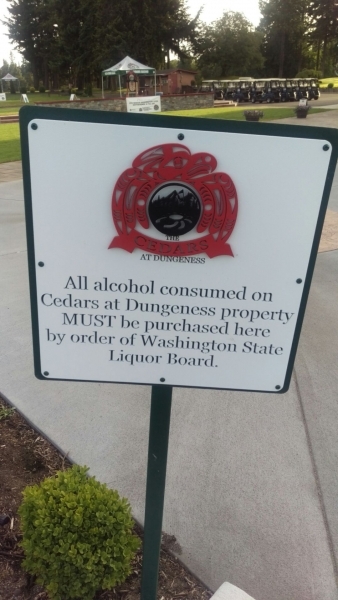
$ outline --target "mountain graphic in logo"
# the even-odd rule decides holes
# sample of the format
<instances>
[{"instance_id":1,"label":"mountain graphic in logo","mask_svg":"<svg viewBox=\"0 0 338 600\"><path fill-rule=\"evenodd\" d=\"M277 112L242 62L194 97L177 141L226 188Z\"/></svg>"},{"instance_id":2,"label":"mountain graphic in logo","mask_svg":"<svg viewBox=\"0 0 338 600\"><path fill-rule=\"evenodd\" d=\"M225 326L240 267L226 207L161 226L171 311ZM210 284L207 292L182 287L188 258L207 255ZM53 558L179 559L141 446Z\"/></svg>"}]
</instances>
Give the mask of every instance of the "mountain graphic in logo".
<instances>
[{"instance_id":1,"label":"mountain graphic in logo","mask_svg":"<svg viewBox=\"0 0 338 600\"><path fill-rule=\"evenodd\" d=\"M182 236L195 228L200 218L201 212L201 203L195 191L190 186L175 182L164 185L157 189L150 199L148 207L148 212L150 221L159 232L168 235L177 235Z\"/></svg>"}]
</instances>

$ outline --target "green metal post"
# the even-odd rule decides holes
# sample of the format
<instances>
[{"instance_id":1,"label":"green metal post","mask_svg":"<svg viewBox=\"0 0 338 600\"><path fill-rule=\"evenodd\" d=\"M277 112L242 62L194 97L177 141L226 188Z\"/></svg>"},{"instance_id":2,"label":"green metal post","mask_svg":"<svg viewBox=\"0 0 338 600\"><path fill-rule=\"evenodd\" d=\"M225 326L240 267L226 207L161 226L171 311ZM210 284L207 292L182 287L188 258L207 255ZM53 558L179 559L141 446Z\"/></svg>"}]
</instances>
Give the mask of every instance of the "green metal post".
<instances>
[{"instance_id":1,"label":"green metal post","mask_svg":"<svg viewBox=\"0 0 338 600\"><path fill-rule=\"evenodd\" d=\"M172 392L172 386L154 385L152 388L148 456L145 514L143 554L143 562L141 592L141 600L156 600L157 592L162 525L167 460Z\"/></svg>"}]
</instances>

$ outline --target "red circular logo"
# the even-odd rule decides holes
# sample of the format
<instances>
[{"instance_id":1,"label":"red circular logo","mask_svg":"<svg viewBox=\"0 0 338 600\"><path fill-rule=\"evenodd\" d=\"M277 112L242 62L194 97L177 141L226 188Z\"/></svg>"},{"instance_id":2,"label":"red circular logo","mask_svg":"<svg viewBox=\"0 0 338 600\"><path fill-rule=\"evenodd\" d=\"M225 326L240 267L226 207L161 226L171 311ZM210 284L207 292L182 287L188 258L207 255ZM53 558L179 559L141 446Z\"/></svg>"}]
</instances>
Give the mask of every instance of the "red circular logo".
<instances>
[{"instance_id":1,"label":"red circular logo","mask_svg":"<svg viewBox=\"0 0 338 600\"><path fill-rule=\"evenodd\" d=\"M228 241L236 222L238 203L236 188L230 176L222 172L215 172L217 162L214 156L204 152L192 154L188 148L181 144L163 144L146 150L136 157L131 167L123 172L115 184L112 199L112 212L114 224L118 235L112 240L109 248L120 248L130 252L137 248L143 251L161 255L174 256L188 256L205 253L211 258L221 255L234 256ZM160 237L149 237L147 230L154 227ZM196 231L196 237L191 239L192 231ZM184 238L190 232L189 239Z\"/></svg>"}]
</instances>

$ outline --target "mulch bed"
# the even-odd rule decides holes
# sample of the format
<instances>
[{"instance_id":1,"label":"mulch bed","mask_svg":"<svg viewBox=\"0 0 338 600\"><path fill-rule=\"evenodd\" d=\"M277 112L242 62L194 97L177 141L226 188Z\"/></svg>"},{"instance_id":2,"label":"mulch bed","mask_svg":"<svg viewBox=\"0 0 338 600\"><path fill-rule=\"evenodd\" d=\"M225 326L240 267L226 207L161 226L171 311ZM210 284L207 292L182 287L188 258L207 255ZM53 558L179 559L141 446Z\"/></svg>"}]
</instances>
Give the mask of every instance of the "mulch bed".
<instances>
[{"instance_id":1,"label":"mulch bed","mask_svg":"<svg viewBox=\"0 0 338 600\"><path fill-rule=\"evenodd\" d=\"M21 536L19 519L17 513L21 500L21 493L26 486L35 484L59 470L67 468L71 464L55 448L33 429L26 422L16 411L10 411L6 403L0 397L0 600L48 600L48 593L20 568L23 555L20 545ZM181 563L167 550L175 547L175 537L164 534L160 561L158 595L157 600L207 600L211 598L212 593L184 568ZM133 572L126 582L110 591L96 593L95 600L139 600L142 562L142 549L137 553L133 566ZM135 524L135 532L142 538L142 529ZM5 524L1 525L1 515L6 516Z\"/></svg>"}]
</instances>

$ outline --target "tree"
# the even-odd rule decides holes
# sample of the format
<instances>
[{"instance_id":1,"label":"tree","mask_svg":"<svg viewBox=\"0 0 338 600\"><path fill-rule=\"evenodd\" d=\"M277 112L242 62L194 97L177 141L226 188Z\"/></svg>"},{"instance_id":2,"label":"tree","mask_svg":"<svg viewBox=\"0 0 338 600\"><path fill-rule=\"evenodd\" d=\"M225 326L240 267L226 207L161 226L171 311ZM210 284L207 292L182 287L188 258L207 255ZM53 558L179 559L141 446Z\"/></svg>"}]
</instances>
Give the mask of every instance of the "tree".
<instances>
[{"instance_id":1,"label":"tree","mask_svg":"<svg viewBox=\"0 0 338 600\"><path fill-rule=\"evenodd\" d=\"M50 71L54 72L58 70L60 59L58 36L58 31L56 25L56 16L54 6L54 0L14 0L10 2L8 9L10 16L5 23L7 25L10 39L15 44L15 48L22 54L23 58L31 64L34 80L34 86L38 88L40 79L44 80L45 87L49 87L49 81Z\"/></svg>"},{"instance_id":2,"label":"tree","mask_svg":"<svg viewBox=\"0 0 338 600\"><path fill-rule=\"evenodd\" d=\"M259 6L263 17L258 29L263 33L263 52L266 62L267 75L280 77L287 76L292 77L303 67L302 63L305 52L305 34L308 28L308 12L309 0L259 0Z\"/></svg>"},{"instance_id":3,"label":"tree","mask_svg":"<svg viewBox=\"0 0 338 600\"><path fill-rule=\"evenodd\" d=\"M65 0L8 0L10 17L6 21L10 37L17 49L32 66L35 86L38 86L39 79L43 79L47 88L50 79L54 85L60 76L65 77L80 88L85 84L90 85L92 80L105 68L128 54L140 61L157 68L163 66L170 52L175 52L181 59L187 56L194 44L198 43L199 27L199 12L193 20L189 17L184 0L161 0L160 11L157 0L74 0L70 2Z\"/></svg>"},{"instance_id":4,"label":"tree","mask_svg":"<svg viewBox=\"0 0 338 600\"><path fill-rule=\"evenodd\" d=\"M102 0L103 6L102 14L109 15L109 19L100 25L101 53L105 58L109 56L111 62L113 57L118 60L127 54L131 55L139 61L157 68L164 66L166 58L168 63L169 51L176 54L183 59L198 40L200 24L199 19L200 10L192 20L188 15L184 0L161 0L160 9L157 0L118 0L112 4L110 0ZM107 31L107 22L109 27Z\"/></svg>"},{"instance_id":5,"label":"tree","mask_svg":"<svg viewBox=\"0 0 338 600\"><path fill-rule=\"evenodd\" d=\"M309 7L310 27L308 37L316 49L316 70L321 69L325 77L334 74L334 66L338 59L338 4L337 0L311 0Z\"/></svg>"},{"instance_id":6,"label":"tree","mask_svg":"<svg viewBox=\"0 0 338 600\"><path fill-rule=\"evenodd\" d=\"M100 3L96 0L72 0L70 3L63 0L54 0L55 13L58 27L59 45L61 50L60 55L59 71L60 75L64 75L70 83L70 85L83 89L84 85L90 85L94 74L99 67L99 59L96 52L97 48L97 25L100 18Z\"/></svg>"},{"instance_id":7,"label":"tree","mask_svg":"<svg viewBox=\"0 0 338 600\"><path fill-rule=\"evenodd\" d=\"M231 12L225 12L221 18L205 28L204 35L204 43L200 48L200 55L198 60L198 64L201 69L204 76L218 78L236 75L241 76L259 76L263 65L263 57L260 48L262 40L262 35L255 31L251 23L246 19L242 13L229 11Z\"/></svg>"}]
</instances>

